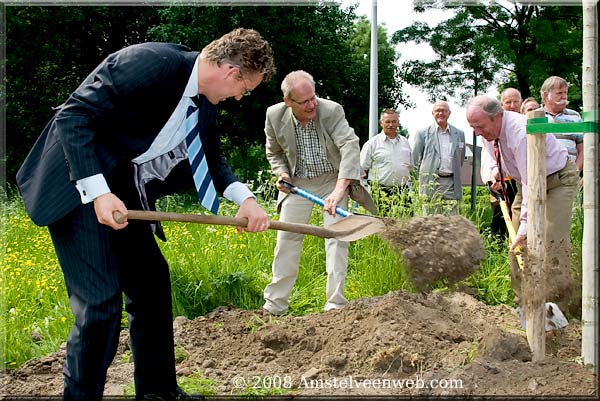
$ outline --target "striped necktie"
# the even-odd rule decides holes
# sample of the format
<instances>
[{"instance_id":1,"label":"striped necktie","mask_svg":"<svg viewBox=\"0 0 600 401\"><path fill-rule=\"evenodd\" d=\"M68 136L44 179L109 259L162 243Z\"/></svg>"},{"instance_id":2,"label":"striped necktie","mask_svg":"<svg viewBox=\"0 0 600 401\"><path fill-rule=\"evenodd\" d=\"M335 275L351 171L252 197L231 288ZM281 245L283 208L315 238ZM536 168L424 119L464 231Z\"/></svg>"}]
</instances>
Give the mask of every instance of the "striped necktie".
<instances>
[{"instance_id":1,"label":"striped necktie","mask_svg":"<svg viewBox=\"0 0 600 401\"><path fill-rule=\"evenodd\" d=\"M218 214L219 204L219 199L209 172L207 162L200 137L198 115L198 107L190 105L187 110L186 115L186 119L184 124L186 132L186 143L188 150L188 158L190 163L197 192L200 203L214 214Z\"/></svg>"}]
</instances>

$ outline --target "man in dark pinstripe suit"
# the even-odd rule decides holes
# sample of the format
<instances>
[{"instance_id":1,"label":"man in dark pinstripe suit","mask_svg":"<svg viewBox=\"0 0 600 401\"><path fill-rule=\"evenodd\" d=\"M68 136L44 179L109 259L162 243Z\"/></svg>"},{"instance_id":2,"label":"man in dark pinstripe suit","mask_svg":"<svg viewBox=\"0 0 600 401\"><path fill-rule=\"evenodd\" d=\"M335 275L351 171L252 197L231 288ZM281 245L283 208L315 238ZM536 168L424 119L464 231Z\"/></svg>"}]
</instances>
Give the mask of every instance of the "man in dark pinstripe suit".
<instances>
[{"instance_id":1,"label":"man in dark pinstripe suit","mask_svg":"<svg viewBox=\"0 0 600 401\"><path fill-rule=\"evenodd\" d=\"M116 223L112 214L117 211L127 216L127 209L142 209L142 191L147 198L151 209L156 198L194 185L189 162L177 162L173 155L183 148L187 155L184 138L178 129L186 108L193 103L198 107L200 135L215 189L240 206L237 216L249 219L246 231L257 232L268 228L268 216L257 203L254 196L234 175L221 154L216 123L216 104L229 97L239 100L264 81L270 79L275 70L270 45L255 30L237 29L210 43L199 53L180 45L161 43L145 43L128 47L108 56L58 108L18 172L17 180L28 214L37 225L48 226L64 276L75 321L67 342L67 354L64 367L65 399L102 399L107 370L115 354L119 336L123 293L129 318L130 339L135 367L136 395L141 399L174 399L183 394L176 385L170 279L168 266L155 240L149 224L142 222ZM149 165L160 171L159 178L142 185L136 181L134 172Z\"/></svg>"}]
</instances>

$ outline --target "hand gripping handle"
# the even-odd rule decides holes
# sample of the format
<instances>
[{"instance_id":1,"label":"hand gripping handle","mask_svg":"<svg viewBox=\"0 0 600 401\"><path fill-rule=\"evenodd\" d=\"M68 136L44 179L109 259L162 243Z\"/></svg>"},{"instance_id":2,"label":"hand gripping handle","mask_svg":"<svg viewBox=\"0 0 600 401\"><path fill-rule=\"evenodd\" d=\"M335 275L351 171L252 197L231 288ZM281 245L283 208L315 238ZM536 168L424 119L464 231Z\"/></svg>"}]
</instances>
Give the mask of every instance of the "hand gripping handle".
<instances>
[{"instance_id":1,"label":"hand gripping handle","mask_svg":"<svg viewBox=\"0 0 600 401\"><path fill-rule=\"evenodd\" d=\"M323 207L325 203L323 199L301 188L297 187L292 184L288 182L283 180L279 180L279 184L287 188L291 192L298 195L303 197ZM352 213L345 209L339 206L336 206L336 213L343 217L348 217L352 215Z\"/></svg>"}]
</instances>

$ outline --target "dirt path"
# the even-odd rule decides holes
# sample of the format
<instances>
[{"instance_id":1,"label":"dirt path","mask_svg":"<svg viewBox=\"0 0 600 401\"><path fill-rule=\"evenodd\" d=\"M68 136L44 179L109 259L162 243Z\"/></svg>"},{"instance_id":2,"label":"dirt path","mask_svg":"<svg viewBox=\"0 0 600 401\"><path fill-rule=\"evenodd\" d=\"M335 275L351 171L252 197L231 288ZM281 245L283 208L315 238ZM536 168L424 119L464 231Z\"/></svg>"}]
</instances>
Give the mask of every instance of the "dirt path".
<instances>
[{"instance_id":1,"label":"dirt path","mask_svg":"<svg viewBox=\"0 0 600 401\"><path fill-rule=\"evenodd\" d=\"M179 377L191 377L198 372L215 383L213 389L218 394L240 394L253 387L255 393L274 393L274 389L283 389L284 394L357 395L503 395L554 396L580 395L598 399L597 378L590 370L577 362L580 351L580 324L573 320L567 328L547 337L548 359L541 363L532 363L524 332L520 328L515 311L505 306L487 306L462 293L425 295L395 292L384 296L358 300L343 309L300 317L269 317L257 311L245 311L232 308L220 308L205 316L190 320L180 317L174 321L175 337L181 359L177 366ZM62 390L62 372L64 349L47 357L30 361L2 381L4 394L25 395L59 395ZM122 356L127 352L127 332L124 330L118 354L110 370L105 394L123 394L123 385L131 385L133 364Z\"/></svg>"}]
</instances>

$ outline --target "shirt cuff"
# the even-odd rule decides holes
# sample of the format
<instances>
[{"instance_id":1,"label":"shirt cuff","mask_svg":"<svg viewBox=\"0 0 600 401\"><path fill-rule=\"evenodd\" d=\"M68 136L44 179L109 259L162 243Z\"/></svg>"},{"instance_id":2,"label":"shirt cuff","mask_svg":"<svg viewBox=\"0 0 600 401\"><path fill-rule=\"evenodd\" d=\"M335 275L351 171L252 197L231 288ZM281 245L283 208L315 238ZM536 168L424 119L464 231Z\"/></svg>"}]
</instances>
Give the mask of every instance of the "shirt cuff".
<instances>
[{"instance_id":1,"label":"shirt cuff","mask_svg":"<svg viewBox=\"0 0 600 401\"><path fill-rule=\"evenodd\" d=\"M526 221L525 223L521 221L517 234L518 235L523 235L525 238L527 235L527 225Z\"/></svg>"},{"instance_id":2,"label":"shirt cuff","mask_svg":"<svg viewBox=\"0 0 600 401\"><path fill-rule=\"evenodd\" d=\"M76 187L79 192L81 199L82 203L86 204L91 202L99 196L111 192L104 177L101 173L95 175L81 179L76 181Z\"/></svg>"},{"instance_id":3,"label":"shirt cuff","mask_svg":"<svg viewBox=\"0 0 600 401\"><path fill-rule=\"evenodd\" d=\"M256 196L248 189L246 185L238 181L231 183L223 192L223 196L227 199L235 203L239 206L249 197L256 198Z\"/></svg>"}]
</instances>

